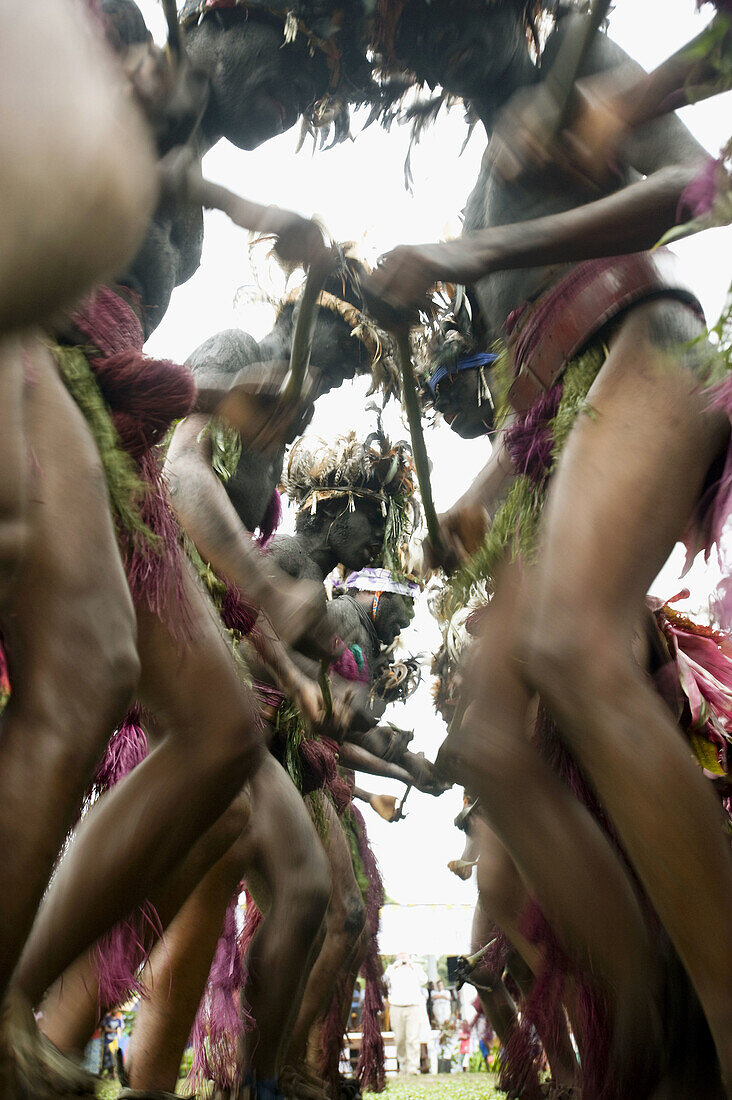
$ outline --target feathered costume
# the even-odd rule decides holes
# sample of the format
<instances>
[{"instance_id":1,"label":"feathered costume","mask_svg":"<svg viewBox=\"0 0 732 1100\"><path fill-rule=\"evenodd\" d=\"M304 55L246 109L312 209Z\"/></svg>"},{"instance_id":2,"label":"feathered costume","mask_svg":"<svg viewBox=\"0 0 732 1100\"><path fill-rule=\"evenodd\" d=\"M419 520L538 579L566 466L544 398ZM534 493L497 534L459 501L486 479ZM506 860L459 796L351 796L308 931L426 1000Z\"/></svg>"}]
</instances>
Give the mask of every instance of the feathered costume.
<instances>
[{"instance_id":1,"label":"feathered costume","mask_svg":"<svg viewBox=\"0 0 732 1100\"><path fill-rule=\"evenodd\" d=\"M266 685L257 685L263 699L276 709L274 724L276 735L272 750L306 800L323 841L327 843L327 826L321 800L327 797L334 807L348 839L356 878L363 897L372 938L362 972L366 982L362 1048L357 1073L359 1081L380 1092L384 1083L384 1050L377 1018L384 1001L376 936L383 891L377 866L369 846L364 821L352 803L352 786L338 768L338 744L327 737L310 733L299 712L279 691ZM292 448L286 482L287 493L311 512L317 509L319 500L338 499L355 509L355 499L366 499L375 503L385 518L408 515L413 490L413 472L408 452L403 443L392 448L380 427L363 445L353 435L337 440L333 446L298 443ZM240 1077L236 1057L237 1039L253 1022L246 1011L231 1014L232 998L246 983L246 953L263 918L249 893L242 930L228 917L191 1036L194 1052L191 1080L212 1080L220 1089L230 1088ZM324 1071L335 1087L343 1036L342 999L340 987L325 1019L322 1035ZM226 627L235 627L233 591L194 553L198 570L221 609ZM369 666L359 645L344 651L330 668L346 680L369 682ZM239 457L230 432L215 425L213 430L223 442L214 448L216 473L225 483L232 475ZM397 540L396 557L404 556L411 526L395 518L385 526ZM400 585L411 594L410 582L389 579L388 584ZM232 606L224 615L224 593ZM244 618L237 625L251 627Z\"/></svg>"}]
</instances>

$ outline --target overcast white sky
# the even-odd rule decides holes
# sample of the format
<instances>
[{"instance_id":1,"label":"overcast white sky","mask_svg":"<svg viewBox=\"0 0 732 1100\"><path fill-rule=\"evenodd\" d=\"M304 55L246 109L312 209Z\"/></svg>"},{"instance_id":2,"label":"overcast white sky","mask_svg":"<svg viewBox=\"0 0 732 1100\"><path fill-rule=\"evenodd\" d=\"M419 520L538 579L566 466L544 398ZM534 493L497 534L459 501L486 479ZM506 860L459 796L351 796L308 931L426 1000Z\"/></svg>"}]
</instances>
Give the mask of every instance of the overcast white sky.
<instances>
[{"instance_id":1,"label":"overcast white sky","mask_svg":"<svg viewBox=\"0 0 732 1100\"><path fill-rule=\"evenodd\" d=\"M255 200L291 208L321 218L334 239L358 242L361 254L369 262L398 243L415 243L459 235L459 213L476 179L485 139L476 131L461 159L458 155L466 132L458 109L431 128L413 153L414 195L409 195L403 187L403 166L408 144L407 132L394 128L388 135L375 126L359 135L357 117L352 128L358 140L311 156L311 144L295 155L298 134L295 129L249 154L222 142L203 161L206 175ZM236 294L252 282L247 237L217 213L207 214L202 266L193 278L175 292L166 317L147 345L148 352L182 360L204 339L223 328L241 327L260 338L272 325L272 311L268 306L246 304L247 294ZM391 827L365 808L372 843L383 870L387 892L397 902L465 902L474 898L474 884L460 882L446 870L447 861L460 855L463 837L450 825L462 802L456 789L436 800L412 792L408 803L409 819ZM696 14L694 0L617 0L611 19L611 36L646 68L652 68L701 29L712 9ZM710 319L718 317L732 273L732 228L710 232L676 246ZM489 448L484 440L462 442L443 423L428 433L436 505L441 511L457 498L486 460ZM363 410L366 382L362 379L319 401L311 432L326 436L352 427L366 435L373 421ZM422 686L405 707L393 708L391 719L404 728L415 728L415 744L433 759L446 731L432 709L428 668ZM698 139L714 154L729 137L732 93L682 113ZM439 634L422 600L413 625L403 638L411 653L430 652L439 645ZM668 597L677 591L682 557L678 549L653 591ZM716 582L715 571L695 566L691 580L696 604L703 605L706 593ZM164 21L158 0L137 0L158 42L164 36ZM397 409L392 406L385 419L393 439L407 437ZM371 789L401 793L402 786L385 781L363 779Z\"/></svg>"}]
</instances>

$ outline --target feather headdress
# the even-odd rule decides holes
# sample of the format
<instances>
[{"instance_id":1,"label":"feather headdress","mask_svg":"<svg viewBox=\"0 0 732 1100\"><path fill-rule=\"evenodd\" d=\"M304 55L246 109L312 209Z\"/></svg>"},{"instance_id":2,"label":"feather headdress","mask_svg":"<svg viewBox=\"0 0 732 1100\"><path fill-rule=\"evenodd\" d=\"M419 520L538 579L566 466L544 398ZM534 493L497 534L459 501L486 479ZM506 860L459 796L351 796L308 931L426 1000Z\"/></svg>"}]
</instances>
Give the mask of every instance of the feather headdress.
<instances>
[{"instance_id":1,"label":"feather headdress","mask_svg":"<svg viewBox=\"0 0 732 1100\"><path fill-rule=\"evenodd\" d=\"M319 506L334 501L351 511L355 511L357 501L368 502L379 510L384 521L383 565L399 576L403 573L408 554L410 536L418 524L420 512L415 495L416 477L409 444L404 441L392 444L383 431L380 414L374 405L369 407L377 412L377 429L362 442L354 431L338 437L330 443L320 438L302 438L291 448L284 485L286 493L296 504L299 512L317 513Z\"/></svg>"},{"instance_id":2,"label":"feather headdress","mask_svg":"<svg viewBox=\"0 0 732 1100\"><path fill-rule=\"evenodd\" d=\"M321 131L324 140L333 129L332 145L346 139L350 134L349 105L371 102L372 90L372 67L367 55L370 20L375 0L185 0L180 12L180 22L185 27L193 26L216 12L238 8L271 16L283 22L283 44L294 42L300 35L306 40L311 51L319 51L325 56L330 74L328 93L324 98L313 104L304 117L304 126L311 132Z\"/></svg>"}]
</instances>

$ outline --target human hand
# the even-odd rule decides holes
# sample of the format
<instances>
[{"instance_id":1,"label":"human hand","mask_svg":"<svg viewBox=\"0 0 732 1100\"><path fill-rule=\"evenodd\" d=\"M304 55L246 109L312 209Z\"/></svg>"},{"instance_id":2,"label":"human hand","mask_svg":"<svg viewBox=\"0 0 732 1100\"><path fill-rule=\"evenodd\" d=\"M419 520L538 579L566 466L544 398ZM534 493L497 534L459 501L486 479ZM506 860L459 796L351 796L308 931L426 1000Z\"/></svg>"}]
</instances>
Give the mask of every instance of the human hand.
<instances>
[{"instance_id":1,"label":"human hand","mask_svg":"<svg viewBox=\"0 0 732 1100\"><path fill-rule=\"evenodd\" d=\"M193 64L184 54L173 64L166 53L150 42L129 49L123 61L123 68L129 81L134 97L152 129L159 155L163 156L174 147L184 145L195 130L207 106L210 86L207 75Z\"/></svg>"},{"instance_id":2,"label":"human hand","mask_svg":"<svg viewBox=\"0 0 732 1100\"><path fill-rule=\"evenodd\" d=\"M392 328L399 324L411 324L417 322L419 309L427 306L428 291L441 277L440 266L431 250L441 246L411 246L401 245L381 257L376 268L366 281L363 288L365 300L370 313L386 328Z\"/></svg>"},{"instance_id":3,"label":"human hand","mask_svg":"<svg viewBox=\"0 0 732 1100\"><path fill-rule=\"evenodd\" d=\"M468 561L479 548L484 540L487 529L487 520L485 511L481 508L468 509L457 506L438 517L440 540L439 546L435 547L428 537L423 544L423 569L427 575L439 568L449 575Z\"/></svg>"},{"instance_id":4,"label":"human hand","mask_svg":"<svg viewBox=\"0 0 732 1100\"><path fill-rule=\"evenodd\" d=\"M327 247L320 227L314 220L304 218L293 212L273 206L268 208L263 230L276 236L275 251L280 260L289 265L301 265L306 268L317 267L325 271L332 265L334 258L333 249Z\"/></svg>"},{"instance_id":5,"label":"human hand","mask_svg":"<svg viewBox=\"0 0 732 1100\"><path fill-rule=\"evenodd\" d=\"M547 85L519 90L503 110L492 135L487 154L495 169L506 182L517 182L523 174L538 174L553 166L576 184L595 190L610 174L618 147L627 131L615 85L609 84L604 75L579 82L574 87L571 117L567 127L558 132L561 122L559 105Z\"/></svg>"}]
</instances>

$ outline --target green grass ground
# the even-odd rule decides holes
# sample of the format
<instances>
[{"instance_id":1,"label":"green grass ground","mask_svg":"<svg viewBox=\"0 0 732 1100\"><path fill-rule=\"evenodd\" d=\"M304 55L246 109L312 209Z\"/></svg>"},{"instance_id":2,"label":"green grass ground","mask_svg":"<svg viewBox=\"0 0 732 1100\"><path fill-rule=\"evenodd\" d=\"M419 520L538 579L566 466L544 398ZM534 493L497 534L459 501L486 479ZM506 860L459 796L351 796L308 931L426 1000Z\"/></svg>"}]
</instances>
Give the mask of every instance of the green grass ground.
<instances>
[{"instance_id":1,"label":"green grass ground","mask_svg":"<svg viewBox=\"0 0 732 1100\"><path fill-rule=\"evenodd\" d=\"M443 1097L447 1100L505 1100L505 1094L499 1093L495 1087L495 1079L492 1075L484 1073L471 1074L466 1073L447 1075L428 1075L389 1080L385 1092L381 1094L365 1093L369 1100L376 1100L377 1094L384 1100L434 1100ZM98 1091L99 1100L116 1100L119 1091L116 1083L104 1083Z\"/></svg>"},{"instance_id":2,"label":"green grass ground","mask_svg":"<svg viewBox=\"0 0 732 1100\"><path fill-rule=\"evenodd\" d=\"M505 1100L505 1093L499 1093L495 1086L496 1079L492 1074L482 1073L456 1073L447 1075L427 1075L394 1079L389 1079L385 1092L380 1095L382 1100L436 1100L443 1097L447 1100ZM375 1100L376 1094L364 1094L371 1100Z\"/></svg>"}]
</instances>

